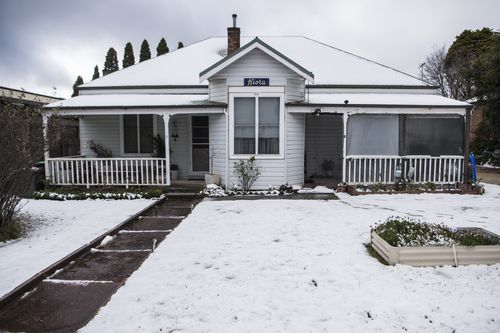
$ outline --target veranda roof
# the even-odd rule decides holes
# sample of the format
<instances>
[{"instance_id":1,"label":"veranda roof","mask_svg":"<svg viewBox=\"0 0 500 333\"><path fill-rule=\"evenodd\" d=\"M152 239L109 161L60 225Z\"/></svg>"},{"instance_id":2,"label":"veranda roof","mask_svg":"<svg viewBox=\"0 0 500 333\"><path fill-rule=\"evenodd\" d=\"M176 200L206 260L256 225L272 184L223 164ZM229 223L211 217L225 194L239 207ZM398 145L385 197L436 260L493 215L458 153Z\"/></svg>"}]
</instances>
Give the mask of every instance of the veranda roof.
<instances>
[{"instance_id":1,"label":"veranda roof","mask_svg":"<svg viewBox=\"0 0 500 333\"><path fill-rule=\"evenodd\" d=\"M97 95L82 95L69 99L52 103L46 106L48 108L57 108L66 109L73 108L77 109L98 108L147 108L192 107L226 107L225 103L214 102L208 100L208 95L204 94L116 94L101 94Z\"/></svg>"},{"instance_id":2,"label":"veranda roof","mask_svg":"<svg viewBox=\"0 0 500 333\"><path fill-rule=\"evenodd\" d=\"M470 108L473 106L468 103L444 97L439 95L429 94L411 94L389 93L312 93L306 95L306 100L303 102L293 103L289 103L288 106L339 106L354 107L358 106L363 107L418 107L441 108Z\"/></svg>"}]
</instances>

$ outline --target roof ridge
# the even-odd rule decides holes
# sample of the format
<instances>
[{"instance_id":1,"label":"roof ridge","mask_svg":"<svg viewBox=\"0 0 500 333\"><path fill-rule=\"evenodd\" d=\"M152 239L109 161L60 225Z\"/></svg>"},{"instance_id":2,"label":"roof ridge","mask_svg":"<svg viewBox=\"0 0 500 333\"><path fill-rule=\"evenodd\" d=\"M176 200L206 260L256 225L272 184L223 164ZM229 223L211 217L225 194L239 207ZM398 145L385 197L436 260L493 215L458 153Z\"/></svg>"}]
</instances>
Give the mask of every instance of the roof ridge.
<instances>
[{"instance_id":1,"label":"roof ridge","mask_svg":"<svg viewBox=\"0 0 500 333\"><path fill-rule=\"evenodd\" d=\"M397 69L387 65L378 62L358 55L348 51L339 48L325 43L306 36L298 36L315 42L320 44L331 48L349 55L353 56L362 60L370 62L394 71L410 77L418 80L425 84L425 85L430 86L429 83L426 82L419 78L415 76Z\"/></svg>"}]
</instances>

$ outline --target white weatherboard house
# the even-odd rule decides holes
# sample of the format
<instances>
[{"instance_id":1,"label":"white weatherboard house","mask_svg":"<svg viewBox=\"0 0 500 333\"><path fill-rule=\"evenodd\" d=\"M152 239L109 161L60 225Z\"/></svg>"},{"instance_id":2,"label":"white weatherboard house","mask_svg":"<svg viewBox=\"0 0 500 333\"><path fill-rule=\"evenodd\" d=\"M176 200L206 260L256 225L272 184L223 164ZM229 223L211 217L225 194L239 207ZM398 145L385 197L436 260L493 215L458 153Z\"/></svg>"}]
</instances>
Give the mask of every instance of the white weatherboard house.
<instances>
[{"instance_id":1,"label":"white weatherboard house","mask_svg":"<svg viewBox=\"0 0 500 333\"><path fill-rule=\"evenodd\" d=\"M468 140L467 135L471 105L437 95L435 88L408 74L306 37L240 37L240 30L234 25L228 29L228 37L210 38L108 75L80 86L79 96L48 105L46 121L55 108L58 114L79 116L82 156L70 158L45 158L47 176L55 185L171 185L170 167L174 164L178 166L179 179L201 179L208 171L220 176L221 185L230 186L239 182L233 171L233 162L254 156L263 170L254 187L266 188L283 184L300 185L309 182L334 185L340 182L351 184L393 183L396 176L409 177L414 181L453 184L464 182ZM111 151L113 157L97 158L87 145L90 139ZM154 157L153 138L158 136L164 140L165 157Z\"/></svg>"}]
</instances>

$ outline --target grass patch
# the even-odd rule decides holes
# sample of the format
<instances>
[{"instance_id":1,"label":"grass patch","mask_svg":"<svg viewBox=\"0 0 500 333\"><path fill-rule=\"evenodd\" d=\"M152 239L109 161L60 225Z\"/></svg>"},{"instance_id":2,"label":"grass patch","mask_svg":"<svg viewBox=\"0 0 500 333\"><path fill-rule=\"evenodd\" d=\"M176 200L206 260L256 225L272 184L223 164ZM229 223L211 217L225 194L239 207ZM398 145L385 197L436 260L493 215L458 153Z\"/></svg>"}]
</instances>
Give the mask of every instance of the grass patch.
<instances>
[{"instance_id":1,"label":"grass patch","mask_svg":"<svg viewBox=\"0 0 500 333\"><path fill-rule=\"evenodd\" d=\"M28 221L24 221L22 217L16 216L14 216L13 221L8 224L0 229L0 242L5 242L11 240L17 239L23 236L26 230L26 225Z\"/></svg>"}]
</instances>

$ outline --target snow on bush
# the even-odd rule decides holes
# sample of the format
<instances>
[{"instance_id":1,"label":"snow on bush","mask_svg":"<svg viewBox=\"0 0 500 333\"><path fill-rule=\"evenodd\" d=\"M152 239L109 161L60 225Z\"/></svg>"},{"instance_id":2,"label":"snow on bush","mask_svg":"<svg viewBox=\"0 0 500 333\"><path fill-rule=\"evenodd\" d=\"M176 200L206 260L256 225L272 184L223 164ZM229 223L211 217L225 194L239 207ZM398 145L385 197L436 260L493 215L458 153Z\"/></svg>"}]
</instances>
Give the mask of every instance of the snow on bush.
<instances>
[{"instance_id":1,"label":"snow on bush","mask_svg":"<svg viewBox=\"0 0 500 333\"><path fill-rule=\"evenodd\" d=\"M415 246L444 246L461 245L465 246L488 245L492 245L499 244L499 240L493 237L468 230L462 230L458 231L448 227L443 224L439 224L416 221L416 220L404 217L389 217L384 223L376 225L373 230L392 246L400 247Z\"/></svg>"},{"instance_id":2,"label":"snow on bush","mask_svg":"<svg viewBox=\"0 0 500 333\"><path fill-rule=\"evenodd\" d=\"M227 195L224 189L221 187L215 184L209 184L205 186L205 188L200 192L200 196L201 195L209 197L222 197L227 196Z\"/></svg>"},{"instance_id":3,"label":"snow on bush","mask_svg":"<svg viewBox=\"0 0 500 333\"><path fill-rule=\"evenodd\" d=\"M292 186L286 185L280 185L279 187L275 187L270 185L268 190L262 190L258 191L256 190L245 192L235 187L227 190L217 185L213 184L210 184L205 186L205 187L199 194L203 196L210 197L238 196L245 195L258 195L271 196L286 195L295 193L296 191Z\"/></svg>"},{"instance_id":4,"label":"snow on bush","mask_svg":"<svg viewBox=\"0 0 500 333\"><path fill-rule=\"evenodd\" d=\"M35 191L32 198L39 200L54 200L58 201L73 200L100 199L124 200L143 199L152 199L159 198L163 195L161 190L154 189L156 190L152 190L137 192L85 192L63 193L54 192L46 191Z\"/></svg>"}]
</instances>

